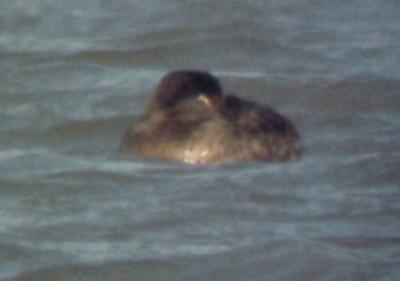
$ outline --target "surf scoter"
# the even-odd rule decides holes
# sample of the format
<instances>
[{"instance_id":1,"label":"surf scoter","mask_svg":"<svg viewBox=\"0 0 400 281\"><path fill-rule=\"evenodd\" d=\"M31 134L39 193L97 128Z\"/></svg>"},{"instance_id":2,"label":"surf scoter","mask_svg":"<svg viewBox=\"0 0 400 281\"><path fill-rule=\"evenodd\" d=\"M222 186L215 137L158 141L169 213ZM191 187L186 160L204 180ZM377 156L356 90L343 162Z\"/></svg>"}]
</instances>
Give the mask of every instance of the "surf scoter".
<instances>
[{"instance_id":1,"label":"surf scoter","mask_svg":"<svg viewBox=\"0 0 400 281\"><path fill-rule=\"evenodd\" d=\"M130 153L146 157L181 161L192 164L222 163L249 160L280 161L297 159L300 154L299 134L293 124L287 119L268 106L261 106L233 95L223 95L222 89L218 79L209 73L203 71L185 70L169 72L161 79L156 89L155 94L143 116L130 127L123 137L120 149L122 153Z\"/></svg>"}]
</instances>

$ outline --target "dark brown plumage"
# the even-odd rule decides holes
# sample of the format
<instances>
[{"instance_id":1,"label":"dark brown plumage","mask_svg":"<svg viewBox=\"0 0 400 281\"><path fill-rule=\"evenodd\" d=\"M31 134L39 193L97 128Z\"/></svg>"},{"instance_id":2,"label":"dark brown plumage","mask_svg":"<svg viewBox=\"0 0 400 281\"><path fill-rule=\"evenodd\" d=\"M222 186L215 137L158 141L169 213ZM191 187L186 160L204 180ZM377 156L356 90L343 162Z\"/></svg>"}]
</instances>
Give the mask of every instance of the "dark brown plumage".
<instances>
[{"instance_id":1,"label":"dark brown plumage","mask_svg":"<svg viewBox=\"0 0 400 281\"><path fill-rule=\"evenodd\" d=\"M204 93L209 98L216 102L222 99L222 92L221 87L217 79L209 73L203 71L185 70L169 72L161 79L156 89L156 93L151 102L149 107L149 111L162 110L173 107L178 103L185 99L194 97Z\"/></svg>"},{"instance_id":2,"label":"dark brown plumage","mask_svg":"<svg viewBox=\"0 0 400 281\"><path fill-rule=\"evenodd\" d=\"M145 114L125 133L121 145L121 151L153 158L176 160L191 163L219 163L258 159L262 160L279 161L299 158L300 153L299 136L293 124L280 114L268 107L262 107L238 97L230 95L224 97L218 80L209 73L201 71L177 71L169 73L163 77L156 88L156 92Z\"/></svg>"}]
</instances>

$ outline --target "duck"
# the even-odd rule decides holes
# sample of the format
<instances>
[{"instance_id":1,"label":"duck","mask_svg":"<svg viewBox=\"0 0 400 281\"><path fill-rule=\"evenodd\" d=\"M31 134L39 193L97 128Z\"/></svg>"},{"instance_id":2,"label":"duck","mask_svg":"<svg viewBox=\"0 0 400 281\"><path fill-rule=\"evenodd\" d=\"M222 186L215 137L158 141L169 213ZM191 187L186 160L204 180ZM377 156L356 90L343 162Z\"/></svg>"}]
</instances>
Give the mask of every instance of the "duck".
<instances>
[{"instance_id":1,"label":"duck","mask_svg":"<svg viewBox=\"0 0 400 281\"><path fill-rule=\"evenodd\" d=\"M232 94L224 94L220 82L215 76L208 72L200 70L175 70L164 75L157 85L154 94L142 116L133 122L123 135L120 147L120 153L131 154L147 158L177 161L189 164L201 164L199 165L230 163L244 161L283 161L299 159L301 152L300 139L298 131L292 122L272 108L266 105L260 105L254 102Z\"/></svg>"}]
</instances>

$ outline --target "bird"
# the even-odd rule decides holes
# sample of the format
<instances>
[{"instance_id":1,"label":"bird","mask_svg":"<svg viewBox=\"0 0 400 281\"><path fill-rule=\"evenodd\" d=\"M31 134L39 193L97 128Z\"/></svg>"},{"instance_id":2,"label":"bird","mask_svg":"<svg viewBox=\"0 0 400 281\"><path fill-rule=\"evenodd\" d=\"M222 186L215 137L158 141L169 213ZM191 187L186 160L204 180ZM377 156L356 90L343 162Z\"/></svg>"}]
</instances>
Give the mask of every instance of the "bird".
<instances>
[{"instance_id":1,"label":"bird","mask_svg":"<svg viewBox=\"0 0 400 281\"><path fill-rule=\"evenodd\" d=\"M208 72L200 70L176 70L168 73L162 77L155 89L155 93L143 115L132 123L123 135L120 147L120 152L148 158L178 161L183 163L200 165L229 163L254 160L267 161L282 161L299 159L301 152L300 138L297 130L291 121L267 105L260 105L254 102L232 94L224 95L220 82L215 76Z\"/></svg>"}]
</instances>

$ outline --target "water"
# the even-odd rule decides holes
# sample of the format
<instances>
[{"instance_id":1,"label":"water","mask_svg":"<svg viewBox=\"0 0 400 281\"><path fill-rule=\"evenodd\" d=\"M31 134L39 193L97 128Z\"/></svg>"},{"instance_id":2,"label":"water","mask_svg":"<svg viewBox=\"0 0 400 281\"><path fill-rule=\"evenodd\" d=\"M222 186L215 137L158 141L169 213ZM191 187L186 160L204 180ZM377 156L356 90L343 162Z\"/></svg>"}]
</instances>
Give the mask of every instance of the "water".
<instances>
[{"instance_id":1,"label":"water","mask_svg":"<svg viewBox=\"0 0 400 281\"><path fill-rule=\"evenodd\" d=\"M400 273L400 192L399 188L400 86L399 48L400 36L400 5L395 1L354 0L338 3L306 0L284 1L168 1L87 1L14 0L0 2L0 239L0 280L314 280L398 280ZM176 163L153 161L118 154L117 149L121 136L131 120L141 114L159 78L166 72L179 68L207 68L220 78L225 90L274 107L294 121L302 136L304 154L300 162L277 164L252 162L224 166L192 167Z\"/></svg>"}]
</instances>

